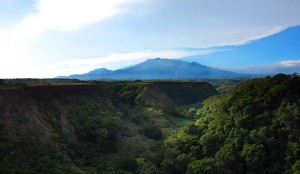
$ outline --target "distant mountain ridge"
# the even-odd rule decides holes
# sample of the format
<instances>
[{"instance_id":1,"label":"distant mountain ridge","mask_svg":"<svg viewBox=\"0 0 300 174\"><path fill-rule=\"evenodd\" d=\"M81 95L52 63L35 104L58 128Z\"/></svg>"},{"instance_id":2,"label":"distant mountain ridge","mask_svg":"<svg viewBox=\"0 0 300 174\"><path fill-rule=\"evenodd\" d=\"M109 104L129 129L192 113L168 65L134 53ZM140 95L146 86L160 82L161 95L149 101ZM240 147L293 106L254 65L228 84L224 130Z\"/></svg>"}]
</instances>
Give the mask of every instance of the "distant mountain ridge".
<instances>
[{"instance_id":1,"label":"distant mountain ridge","mask_svg":"<svg viewBox=\"0 0 300 174\"><path fill-rule=\"evenodd\" d=\"M105 68L99 68L94 70L93 70L87 73L87 74L91 75L92 74L99 75L106 74L111 72L113 71Z\"/></svg>"},{"instance_id":2,"label":"distant mountain ridge","mask_svg":"<svg viewBox=\"0 0 300 174\"><path fill-rule=\"evenodd\" d=\"M188 62L180 60L168 59L158 58L153 59L149 59L141 63L125 68L112 71L104 68L96 69L87 73L68 76L62 78L74 78L84 80L134 80L138 79L143 80L184 80L207 79L215 79L234 78L245 77L246 75L223 70L216 69L208 66L202 65L196 62Z\"/></svg>"},{"instance_id":3,"label":"distant mountain ridge","mask_svg":"<svg viewBox=\"0 0 300 174\"><path fill-rule=\"evenodd\" d=\"M92 80L98 77L98 76L102 76L106 74L108 74L112 72L113 71L105 68L99 68L88 72L89 73L81 74L75 74L68 76L60 76L57 78L70 78L77 79L88 80Z\"/></svg>"}]
</instances>

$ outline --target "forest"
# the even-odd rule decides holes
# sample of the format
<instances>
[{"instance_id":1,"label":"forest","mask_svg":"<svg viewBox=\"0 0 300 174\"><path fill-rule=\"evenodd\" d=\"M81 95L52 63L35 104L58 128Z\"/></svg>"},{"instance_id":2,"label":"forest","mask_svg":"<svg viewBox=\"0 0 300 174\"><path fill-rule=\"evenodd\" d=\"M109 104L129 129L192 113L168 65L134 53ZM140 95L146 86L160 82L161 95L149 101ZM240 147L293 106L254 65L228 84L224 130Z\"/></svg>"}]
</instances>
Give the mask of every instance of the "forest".
<instances>
[{"instance_id":1,"label":"forest","mask_svg":"<svg viewBox=\"0 0 300 174\"><path fill-rule=\"evenodd\" d=\"M204 101L203 107L197 111L196 116L198 118L195 122L183 127L179 133L168 138L165 142L165 146L166 150L162 164L166 172L171 173L186 173L190 174L207 173L300 173L300 167L300 78L296 75L289 75L279 74L272 77L267 77L259 79L248 80L239 85L228 92L220 95L214 96Z\"/></svg>"},{"instance_id":2,"label":"forest","mask_svg":"<svg viewBox=\"0 0 300 174\"><path fill-rule=\"evenodd\" d=\"M218 82L216 87L207 82L185 81L143 81L119 82L91 81L87 82L77 81L57 82L24 80L20 82L5 80L0 80L0 173L67 173L74 174L105 173L128 174L132 173L143 174L174 174L255 173L300 173L300 77L296 74L289 75L278 74L273 77L258 78L234 83L230 80Z\"/></svg>"}]
</instances>

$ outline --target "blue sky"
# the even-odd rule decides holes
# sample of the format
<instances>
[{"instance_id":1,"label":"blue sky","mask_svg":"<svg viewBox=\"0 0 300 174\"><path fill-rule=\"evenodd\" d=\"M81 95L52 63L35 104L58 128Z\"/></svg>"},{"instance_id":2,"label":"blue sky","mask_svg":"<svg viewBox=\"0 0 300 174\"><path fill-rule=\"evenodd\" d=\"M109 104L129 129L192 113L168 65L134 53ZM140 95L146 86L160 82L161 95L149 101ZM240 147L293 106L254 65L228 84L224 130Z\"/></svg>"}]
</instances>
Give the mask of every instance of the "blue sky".
<instances>
[{"instance_id":1,"label":"blue sky","mask_svg":"<svg viewBox=\"0 0 300 174\"><path fill-rule=\"evenodd\" d=\"M159 57L176 59L184 57L209 54L217 50L209 47L232 45L242 45L252 40L259 39L279 32L289 27L300 25L300 0L294 0L172 0L0 0L0 78L29 77L50 77L88 72L93 69L103 67L114 69L141 62L149 58ZM223 66L237 68L248 65L236 62ZM268 57L269 62L289 61L283 57L279 60ZM253 61L258 66L265 65L261 58ZM213 60L209 65L221 67L218 60Z\"/></svg>"}]
</instances>

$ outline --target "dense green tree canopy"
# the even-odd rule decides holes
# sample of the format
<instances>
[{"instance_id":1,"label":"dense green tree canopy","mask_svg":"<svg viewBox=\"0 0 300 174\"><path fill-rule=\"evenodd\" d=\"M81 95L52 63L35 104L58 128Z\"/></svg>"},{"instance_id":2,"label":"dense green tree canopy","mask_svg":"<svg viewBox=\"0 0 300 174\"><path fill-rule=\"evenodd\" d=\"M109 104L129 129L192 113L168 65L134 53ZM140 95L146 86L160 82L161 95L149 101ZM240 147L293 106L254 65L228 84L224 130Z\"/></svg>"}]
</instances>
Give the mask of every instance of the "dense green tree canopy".
<instances>
[{"instance_id":1,"label":"dense green tree canopy","mask_svg":"<svg viewBox=\"0 0 300 174\"><path fill-rule=\"evenodd\" d=\"M239 85L228 93L213 97L205 101L203 108L197 111L199 119L193 124L184 127L178 135L174 137L170 137L165 143L167 148L165 155L165 160L169 164L164 166L166 171L170 171L173 173L272 173L291 173L299 170L300 150L300 77L296 75L289 75L279 74L272 77L267 77L260 79L255 79L246 81ZM186 156L186 161L177 161L182 155ZM170 154L174 155L170 159Z\"/></svg>"}]
</instances>

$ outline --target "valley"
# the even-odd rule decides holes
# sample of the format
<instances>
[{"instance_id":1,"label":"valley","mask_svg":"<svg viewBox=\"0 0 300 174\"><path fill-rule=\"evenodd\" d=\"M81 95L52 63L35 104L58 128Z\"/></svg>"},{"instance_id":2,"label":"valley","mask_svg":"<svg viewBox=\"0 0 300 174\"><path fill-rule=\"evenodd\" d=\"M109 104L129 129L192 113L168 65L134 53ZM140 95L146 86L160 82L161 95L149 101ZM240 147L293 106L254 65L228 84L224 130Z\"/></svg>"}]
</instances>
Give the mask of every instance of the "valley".
<instances>
[{"instance_id":1,"label":"valley","mask_svg":"<svg viewBox=\"0 0 300 174\"><path fill-rule=\"evenodd\" d=\"M211 1L207 0L175 1L167 0L0 0L0 174L300 174L300 0L250 0L246 1L230 0Z\"/></svg>"},{"instance_id":2,"label":"valley","mask_svg":"<svg viewBox=\"0 0 300 174\"><path fill-rule=\"evenodd\" d=\"M180 127L192 121L181 113L179 109L182 105L188 105L197 101L202 101L208 97L218 93L210 84L203 82L118 82L60 82L44 83L35 81L25 80L21 83L7 80L7 85L0 87L0 110L1 120L0 124L1 142L0 150L1 154L0 171L7 173L89 173L101 173L115 172L119 173L123 171L135 172L136 168L130 168L131 165L136 165L135 158L146 159L145 164L152 166L156 170L162 158L162 148L164 139L170 135L175 134Z\"/></svg>"},{"instance_id":3,"label":"valley","mask_svg":"<svg viewBox=\"0 0 300 174\"><path fill-rule=\"evenodd\" d=\"M27 79L3 80L0 87L0 154L0 173L108 173L127 174L132 173L145 174L168 173L177 174L186 173L190 174L207 173L292 173L299 171L300 160L300 139L299 135L300 107L300 77L296 74L291 75L277 74L277 75L243 81L235 80L210 80L210 82L188 81L87 81L56 79Z\"/></svg>"}]
</instances>

